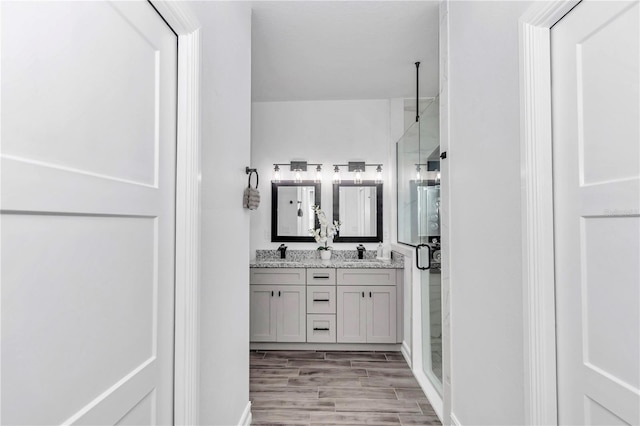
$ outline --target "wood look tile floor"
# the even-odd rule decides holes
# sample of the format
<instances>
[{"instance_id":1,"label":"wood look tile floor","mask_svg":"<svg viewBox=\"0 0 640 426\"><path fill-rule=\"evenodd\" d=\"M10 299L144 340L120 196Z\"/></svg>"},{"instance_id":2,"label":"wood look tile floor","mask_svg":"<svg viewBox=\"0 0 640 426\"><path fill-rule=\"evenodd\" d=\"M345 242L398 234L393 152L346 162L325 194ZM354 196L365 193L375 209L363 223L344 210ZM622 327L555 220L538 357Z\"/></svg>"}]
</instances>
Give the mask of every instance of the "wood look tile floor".
<instances>
[{"instance_id":1,"label":"wood look tile floor","mask_svg":"<svg viewBox=\"0 0 640 426\"><path fill-rule=\"evenodd\" d=\"M402 356L399 352L333 352L311 351L250 351L250 396L254 425L275 424L303 425L442 425L437 417Z\"/></svg>"}]
</instances>

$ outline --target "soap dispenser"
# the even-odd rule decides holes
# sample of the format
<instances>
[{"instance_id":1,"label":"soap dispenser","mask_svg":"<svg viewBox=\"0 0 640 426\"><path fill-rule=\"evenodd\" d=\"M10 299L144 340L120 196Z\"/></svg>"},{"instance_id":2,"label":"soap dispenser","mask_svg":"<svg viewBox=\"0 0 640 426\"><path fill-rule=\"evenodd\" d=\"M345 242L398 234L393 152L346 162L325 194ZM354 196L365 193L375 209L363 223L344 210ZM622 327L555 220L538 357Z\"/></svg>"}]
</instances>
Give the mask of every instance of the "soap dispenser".
<instances>
[{"instance_id":1,"label":"soap dispenser","mask_svg":"<svg viewBox=\"0 0 640 426\"><path fill-rule=\"evenodd\" d=\"M383 258L383 249L382 242L379 242L379 244L377 248L377 258L379 259Z\"/></svg>"}]
</instances>

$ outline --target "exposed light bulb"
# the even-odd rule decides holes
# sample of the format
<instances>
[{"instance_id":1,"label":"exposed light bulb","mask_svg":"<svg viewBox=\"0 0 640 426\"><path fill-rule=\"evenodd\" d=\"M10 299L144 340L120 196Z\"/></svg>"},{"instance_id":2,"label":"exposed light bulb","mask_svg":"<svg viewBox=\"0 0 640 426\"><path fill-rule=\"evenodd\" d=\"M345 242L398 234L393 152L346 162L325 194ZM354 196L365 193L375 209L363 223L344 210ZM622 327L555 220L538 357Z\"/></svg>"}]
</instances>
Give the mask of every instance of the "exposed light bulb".
<instances>
[{"instance_id":1,"label":"exposed light bulb","mask_svg":"<svg viewBox=\"0 0 640 426\"><path fill-rule=\"evenodd\" d=\"M359 184L362 183L362 175L360 170L357 170L355 173L354 182L355 184Z\"/></svg>"},{"instance_id":2,"label":"exposed light bulb","mask_svg":"<svg viewBox=\"0 0 640 426\"><path fill-rule=\"evenodd\" d=\"M334 170L333 181L335 183L341 183L340 173L339 170L338 166L335 166Z\"/></svg>"},{"instance_id":3,"label":"exposed light bulb","mask_svg":"<svg viewBox=\"0 0 640 426\"><path fill-rule=\"evenodd\" d=\"M319 164L316 169L316 172L315 183L320 183L322 180L322 172L321 167Z\"/></svg>"},{"instance_id":4,"label":"exposed light bulb","mask_svg":"<svg viewBox=\"0 0 640 426\"><path fill-rule=\"evenodd\" d=\"M383 178L382 175L382 169L380 165L377 166L376 172L375 183L378 184L382 183Z\"/></svg>"},{"instance_id":5,"label":"exposed light bulb","mask_svg":"<svg viewBox=\"0 0 640 426\"><path fill-rule=\"evenodd\" d=\"M279 166L276 165L274 168L273 182L278 183L279 183L281 178L280 175L280 171Z\"/></svg>"},{"instance_id":6,"label":"exposed light bulb","mask_svg":"<svg viewBox=\"0 0 640 426\"><path fill-rule=\"evenodd\" d=\"M294 182L299 183L303 182L302 181L302 179L301 175L300 170L297 170L295 171Z\"/></svg>"},{"instance_id":7,"label":"exposed light bulb","mask_svg":"<svg viewBox=\"0 0 640 426\"><path fill-rule=\"evenodd\" d=\"M441 174L440 171L438 171L436 176L436 180L439 182L441 178Z\"/></svg>"},{"instance_id":8,"label":"exposed light bulb","mask_svg":"<svg viewBox=\"0 0 640 426\"><path fill-rule=\"evenodd\" d=\"M416 180L417 182L421 182L421 171L420 166L417 166L416 169Z\"/></svg>"}]
</instances>

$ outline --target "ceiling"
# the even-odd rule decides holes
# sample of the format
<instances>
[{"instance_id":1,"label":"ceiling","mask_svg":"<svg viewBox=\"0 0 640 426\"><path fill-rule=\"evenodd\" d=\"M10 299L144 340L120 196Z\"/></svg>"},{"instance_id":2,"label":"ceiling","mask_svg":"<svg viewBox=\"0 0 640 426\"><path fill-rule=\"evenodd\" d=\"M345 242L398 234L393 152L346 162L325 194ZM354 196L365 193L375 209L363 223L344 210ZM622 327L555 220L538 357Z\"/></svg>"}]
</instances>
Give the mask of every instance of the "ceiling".
<instances>
[{"instance_id":1,"label":"ceiling","mask_svg":"<svg viewBox=\"0 0 640 426\"><path fill-rule=\"evenodd\" d=\"M278 101L407 98L415 97L416 78L414 62L420 61L420 97L435 96L438 92L438 1L253 1L252 6L252 101Z\"/></svg>"}]
</instances>

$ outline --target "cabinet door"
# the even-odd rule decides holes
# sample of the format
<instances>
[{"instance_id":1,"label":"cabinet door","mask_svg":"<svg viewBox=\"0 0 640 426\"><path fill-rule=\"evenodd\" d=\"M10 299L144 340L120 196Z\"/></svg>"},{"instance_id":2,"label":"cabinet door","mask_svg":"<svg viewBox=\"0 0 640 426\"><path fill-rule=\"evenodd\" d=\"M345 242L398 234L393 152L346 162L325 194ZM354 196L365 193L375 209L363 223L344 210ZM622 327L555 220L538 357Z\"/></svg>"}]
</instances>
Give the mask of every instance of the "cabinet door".
<instances>
[{"instance_id":1,"label":"cabinet door","mask_svg":"<svg viewBox=\"0 0 640 426\"><path fill-rule=\"evenodd\" d=\"M367 317L367 299L368 293L366 293L367 287L361 286L337 286L337 311L336 315L337 329L337 342L348 343L367 343L367 329L366 325Z\"/></svg>"},{"instance_id":2,"label":"cabinet door","mask_svg":"<svg viewBox=\"0 0 640 426\"><path fill-rule=\"evenodd\" d=\"M275 286L278 307L277 320L277 342L306 342L306 293L304 285L288 285L286 286Z\"/></svg>"},{"instance_id":3,"label":"cabinet door","mask_svg":"<svg viewBox=\"0 0 640 426\"><path fill-rule=\"evenodd\" d=\"M367 343L396 343L396 288L393 286L371 286L366 289L367 311Z\"/></svg>"},{"instance_id":4,"label":"cabinet door","mask_svg":"<svg viewBox=\"0 0 640 426\"><path fill-rule=\"evenodd\" d=\"M272 342L276 341L276 332L277 306L276 293L273 286L255 285L250 285L250 341L255 342Z\"/></svg>"}]
</instances>

